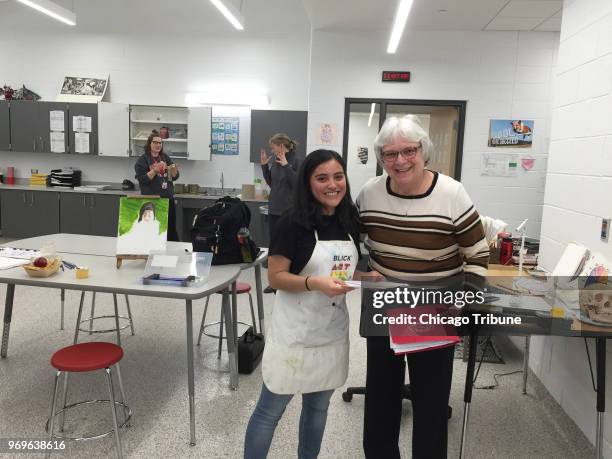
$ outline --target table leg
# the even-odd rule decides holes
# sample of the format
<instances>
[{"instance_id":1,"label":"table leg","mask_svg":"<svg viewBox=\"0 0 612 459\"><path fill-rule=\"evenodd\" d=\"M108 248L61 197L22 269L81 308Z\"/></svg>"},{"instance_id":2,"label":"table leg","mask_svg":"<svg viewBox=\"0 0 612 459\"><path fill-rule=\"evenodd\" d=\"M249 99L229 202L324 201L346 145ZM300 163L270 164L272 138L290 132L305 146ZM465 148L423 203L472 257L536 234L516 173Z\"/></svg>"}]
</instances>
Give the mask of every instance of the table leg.
<instances>
[{"instance_id":1,"label":"table leg","mask_svg":"<svg viewBox=\"0 0 612 459\"><path fill-rule=\"evenodd\" d=\"M231 297L232 315L232 322L234 338L235 345L237 346L238 334L238 325L237 302L237 284L234 280L231 287L231 291L232 299ZM228 337L229 340L229 334Z\"/></svg>"},{"instance_id":2,"label":"table leg","mask_svg":"<svg viewBox=\"0 0 612 459\"><path fill-rule=\"evenodd\" d=\"M470 407L472 395L474 371L475 367L478 335L476 331L472 331L470 334L469 350L464 393L464 412L460 450L460 459L464 459L466 456L467 442L467 431Z\"/></svg>"},{"instance_id":3,"label":"table leg","mask_svg":"<svg viewBox=\"0 0 612 459\"><path fill-rule=\"evenodd\" d=\"M259 333L265 336L264 317L263 298L263 294L261 276L261 265L258 264L254 267L255 271L256 294L257 304L257 308L259 320Z\"/></svg>"},{"instance_id":4,"label":"table leg","mask_svg":"<svg viewBox=\"0 0 612 459\"><path fill-rule=\"evenodd\" d=\"M223 313L227 335L227 344L230 372L230 388L236 390L238 387L238 371L236 347L236 342L234 332L233 321L230 304L229 293L227 288L223 290L222 299L222 303Z\"/></svg>"},{"instance_id":5,"label":"table leg","mask_svg":"<svg viewBox=\"0 0 612 459\"><path fill-rule=\"evenodd\" d=\"M4 321L1 349L0 350L0 357L5 358L7 357L8 342L9 340L10 326L12 315L13 305L15 286L15 284L7 284L6 296L5 298Z\"/></svg>"},{"instance_id":6,"label":"table leg","mask_svg":"<svg viewBox=\"0 0 612 459\"><path fill-rule=\"evenodd\" d=\"M195 421L195 400L194 377L193 337L192 310L192 300L186 300L186 326L188 377L189 417L190 415L190 446L196 446Z\"/></svg>"},{"instance_id":7,"label":"table leg","mask_svg":"<svg viewBox=\"0 0 612 459\"><path fill-rule=\"evenodd\" d=\"M596 361L597 383L597 414L596 449L597 458L603 458L603 434L604 424L605 402L606 370L606 338L600 337L596 337Z\"/></svg>"},{"instance_id":8,"label":"table leg","mask_svg":"<svg viewBox=\"0 0 612 459\"><path fill-rule=\"evenodd\" d=\"M61 293L60 297L61 303L60 325L60 330L64 330L64 316L65 296L65 289L61 289Z\"/></svg>"},{"instance_id":9,"label":"table leg","mask_svg":"<svg viewBox=\"0 0 612 459\"><path fill-rule=\"evenodd\" d=\"M530 335L525 336L524 358L523 363L523 388L522 393L527 395L527 383L529 368L530 343Z\"/></svg>"}]
</instances>

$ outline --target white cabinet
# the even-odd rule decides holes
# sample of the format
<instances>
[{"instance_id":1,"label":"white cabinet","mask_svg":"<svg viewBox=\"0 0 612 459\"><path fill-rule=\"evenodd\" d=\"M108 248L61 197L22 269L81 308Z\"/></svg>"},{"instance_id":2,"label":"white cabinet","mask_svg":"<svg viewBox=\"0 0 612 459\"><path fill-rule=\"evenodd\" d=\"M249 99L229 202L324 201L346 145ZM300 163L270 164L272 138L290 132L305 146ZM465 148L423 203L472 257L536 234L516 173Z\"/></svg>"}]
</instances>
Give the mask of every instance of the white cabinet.
<instances>
[{"instance_id":1,"label":"white cabinet","mask_svg":"<svg viewBox=\"0 0 612 459\"><path fill-rule=\"evenodd\" d=\"M129 105L125 104L104 102L98 102L98 155L103 156L126 157L130 156L129 123Z\"/></svg>"},{"instance_id":2,"label":"white cabinet","mask_svg":"<svg viewBox=\"0 0 612 459\"><path fill-rule=\"evenodd\" d=\"M211 160L211 133L212 111L212 107L190 107L188 110L188 131L189 133L187 146L188 150L188 159L193 160Z\"/></svg>"}]
</instances>

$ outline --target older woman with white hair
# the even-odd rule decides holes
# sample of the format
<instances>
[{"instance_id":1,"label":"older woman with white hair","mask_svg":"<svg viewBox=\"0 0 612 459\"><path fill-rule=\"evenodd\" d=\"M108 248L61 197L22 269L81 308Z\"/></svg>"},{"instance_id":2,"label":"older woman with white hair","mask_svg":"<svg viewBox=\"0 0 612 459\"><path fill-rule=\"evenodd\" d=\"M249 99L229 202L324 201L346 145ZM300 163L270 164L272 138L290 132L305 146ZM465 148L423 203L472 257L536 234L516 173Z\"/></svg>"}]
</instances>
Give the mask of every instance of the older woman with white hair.
<instances>
[{"instance_id":1,"label":"older woman with white hair","mask_svg":"<svg viewBox=\"0 0 612 459\"><path fill-rule=\"evenodd\" d=\"M441 279L464 273L485 277L489 253L479 215L463 186L452 178L426 168L434 149L432 142L416 118L409 115L400 118L391 117L386 120L374 142L376 156L386 173L367 182L357 198L360 220L366 233L365 243L369 253L369 268L387 278L409 281L435 277ZM412 458L445 458L447 453L447 410L453 370L453 347L430 348L403 355L395 355L387 337L365 335L367 339L367 371L363 446L367 458L400 458L398 445L406 361L409 369L413 411Z\"/></svg>"}]
</instances>

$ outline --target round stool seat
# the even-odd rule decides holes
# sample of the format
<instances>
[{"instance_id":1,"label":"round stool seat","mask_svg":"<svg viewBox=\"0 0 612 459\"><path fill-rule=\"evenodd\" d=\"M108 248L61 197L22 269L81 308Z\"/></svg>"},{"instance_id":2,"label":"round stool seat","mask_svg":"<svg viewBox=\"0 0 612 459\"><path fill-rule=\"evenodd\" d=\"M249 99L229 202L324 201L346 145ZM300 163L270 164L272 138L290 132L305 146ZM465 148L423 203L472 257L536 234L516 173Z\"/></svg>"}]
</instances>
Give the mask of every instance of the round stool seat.
<instances>
[{"instance_id":1,"label":"round stool seat","mask_svg":"<svg viewBox=\"0 0 612 459\"><path fill-rule=\"evenodd\" d=\"M251 290L251 285L245 282L236 282L236 293L239 294L249 293ZM223 292L216 292L220 294Z\"/></svg>"},{"instance_id":2,"label":"round stool seat","mask_svg":"<svg viewBox=\"0 0 612 459\"><path fill-rule=\"evenodd\" d=\"M121 347L113 343L101 342L88 342L73 345L63 348L53 354L51 361L52 366L58 370L70 372L87 372L110 367L122 359L123 355L123 351Z\"/></svg>"}]
</instances>

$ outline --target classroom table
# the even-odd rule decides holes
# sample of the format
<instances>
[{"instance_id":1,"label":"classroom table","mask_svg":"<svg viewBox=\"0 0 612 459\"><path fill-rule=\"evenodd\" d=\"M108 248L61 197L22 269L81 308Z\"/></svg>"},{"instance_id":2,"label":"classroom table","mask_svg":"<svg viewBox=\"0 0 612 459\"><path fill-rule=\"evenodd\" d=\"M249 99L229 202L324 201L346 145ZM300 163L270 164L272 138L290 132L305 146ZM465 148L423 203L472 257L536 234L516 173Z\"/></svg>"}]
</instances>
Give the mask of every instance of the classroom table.
<instances>
[{"instance_id":1,"label":"classroom table","mask_svg":"<svg viewBox=\"0 0 612 459\"><path fill-rule=\"evenodd\" d=\"M484 336L503 333L507 335L526 336L526 358L523 372L528 372L529 337L533 335L545 335L571 337L594 338L596 345L595 365L596 369L596 453L598 458L603 458L603 417L605 410L606 362L606 340L612 337L612 328L592 326L579 321L571 315L570 311L566 311L566 316L562 318L546 317L546 312L532 307L527 295L519 295L522 300L519 307L499 307L494 304L487 304L480 306L470 306L470 312L490 313L503 317L521 317L524 322L520 325L490 326L469 326L469 336L468 359L464 392L464 411L460 449L460 459L467 457L467 449L469 414L472 397L476 360L478 336ZM518 271L513 267L494 268L488 272L488 276L495 279L492 284L502 288L511 288L514 279L518 278ZM546 299L552 305L558 306L564 303L555 294ZM526 381L526 374L524 374L524 385Z\"/></svg>"},{"instance_id":2,"label":"classroom table","mask_svg":"<svg viewBox=\"0 0 612 459\"><path fill-rule=\"evenodd\" d=\"M192 302L219 291L223 291L222 302L228 339L228 351L230 363L230 385L235 389L238 384L236 341L232 319L232 309L230 305L230 286L235 283L241 271L240 265L213 266L206 281L186 287L162 285L143 285L141 279L143 272L143 261L130 261L117 270L115 256L77 253L78 241L83 240L82 235L52 235L61 237L54 239L64 241L55 247L73 250L72 252L57 252L60 256L79 266L86 266L90 268L89 278L77 279L73 270L61 271L47 278L39 278L29 277L21 267L4 270L0 270L0 283L7 284L4 314L4 322L0 354L1 358L7 358L15 285L22 285L73 290L168 298L185 300L186 324L187 380L189 403L190 431L190 445L196 445L195 424L195 407ZM27 248L31 240L13 241L7 245L12 247ZM96 242L97 236L85 236L92 251L100 248ZM42 236L42 240L52 240L53 236ZM74 243L70 244L72 238Z\"/></svg>"}]
</instances>

